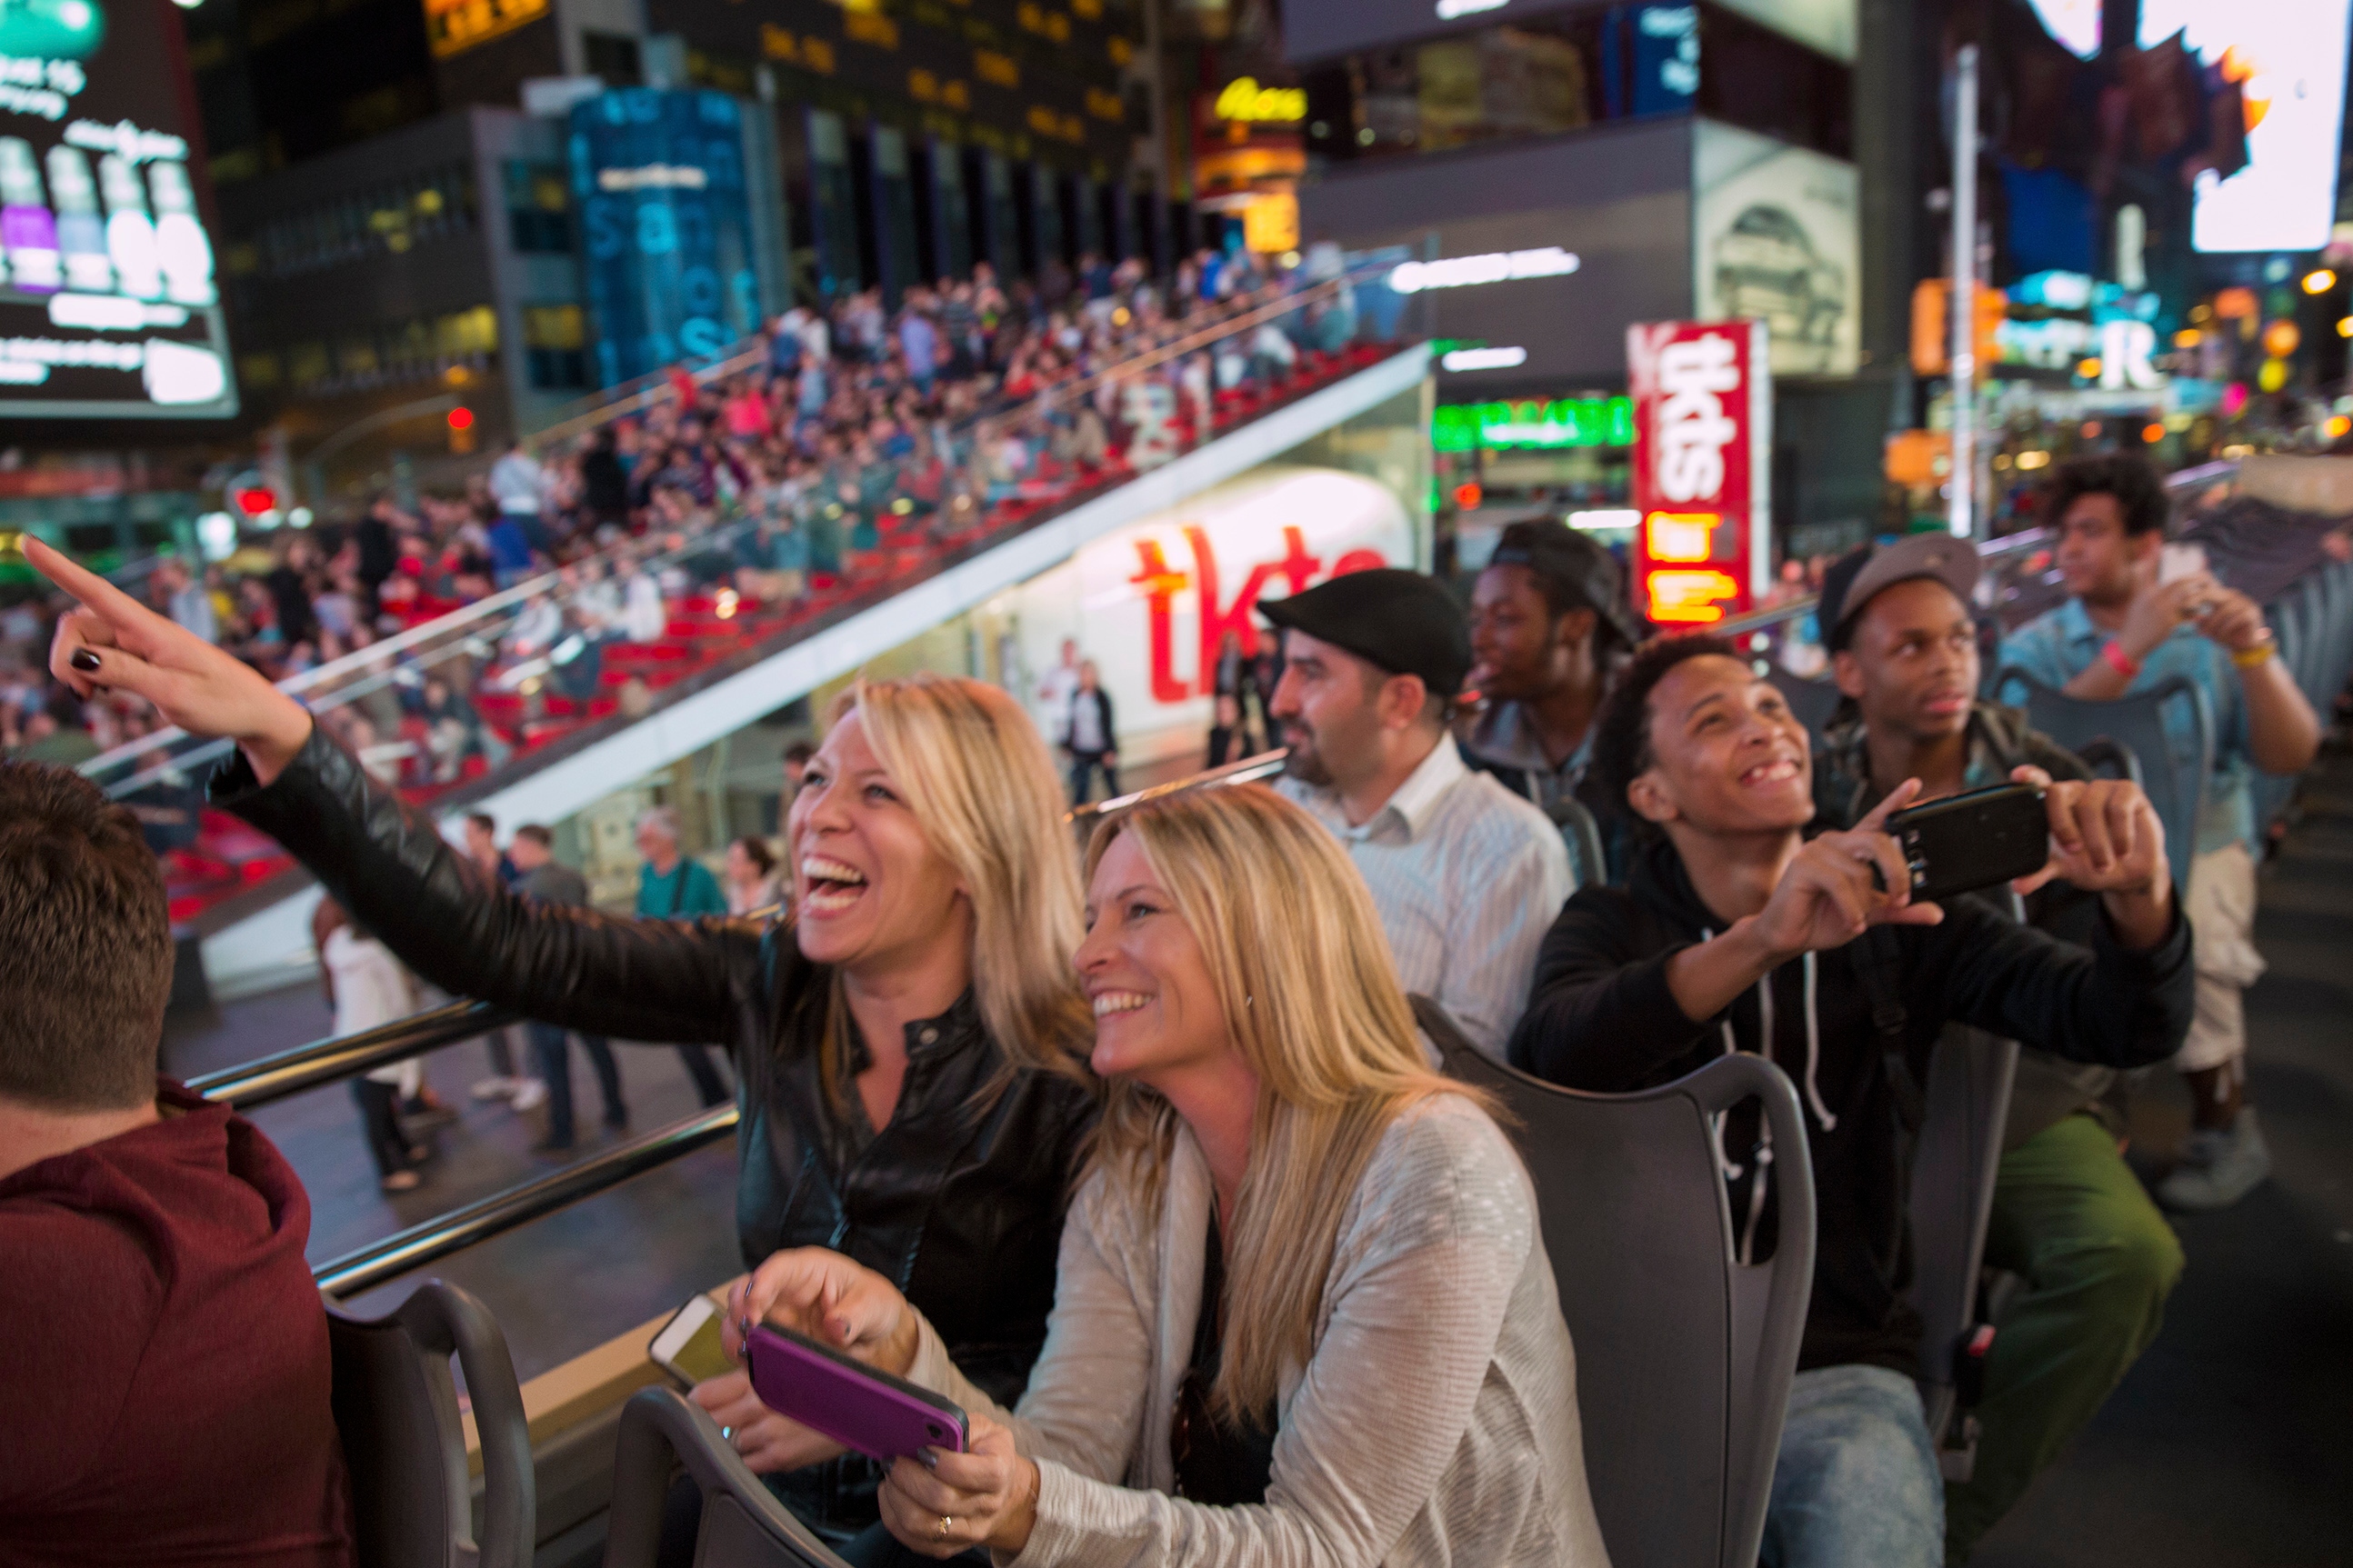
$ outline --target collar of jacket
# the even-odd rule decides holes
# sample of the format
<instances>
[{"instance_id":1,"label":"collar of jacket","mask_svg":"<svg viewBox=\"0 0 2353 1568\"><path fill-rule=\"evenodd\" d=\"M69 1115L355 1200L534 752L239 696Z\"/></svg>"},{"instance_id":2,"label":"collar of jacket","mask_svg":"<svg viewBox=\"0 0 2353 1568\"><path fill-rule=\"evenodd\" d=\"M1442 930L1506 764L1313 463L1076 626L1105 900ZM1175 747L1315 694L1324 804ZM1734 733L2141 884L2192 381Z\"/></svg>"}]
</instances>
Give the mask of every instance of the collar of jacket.
<instances>
[{"instance_id":1,"label":"collar of jacket","mask_svg":"<svg viewBox=\"0 0 2353 1568\"><path fill-rule=\"evenodd\" d=\"M903 1042L910 1067L924 1058L944 1058L983 1040L985 1032L975 991L968 985L945 1012L929 1018L912 1020L902 1026ZM861 1034L851 1031L851 1067L853 1073L863 1072L872 1065L871 1055Z\"/></svg>"}]
</instances>

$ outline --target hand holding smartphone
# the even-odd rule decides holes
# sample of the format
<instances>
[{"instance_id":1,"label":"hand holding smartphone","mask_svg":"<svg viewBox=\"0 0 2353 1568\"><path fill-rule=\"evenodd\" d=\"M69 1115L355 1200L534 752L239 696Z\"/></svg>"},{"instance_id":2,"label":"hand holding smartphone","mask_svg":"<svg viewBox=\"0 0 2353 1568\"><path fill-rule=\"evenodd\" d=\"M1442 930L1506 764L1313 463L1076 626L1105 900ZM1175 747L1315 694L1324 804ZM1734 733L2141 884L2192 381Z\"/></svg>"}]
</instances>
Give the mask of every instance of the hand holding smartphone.
<instances>
[{"instance_id":1,"label":"hand holding smartphone","mask_svg":"<svg viewBox=\"0 0 2353 1568\"><path fill-rule=\"evenodd\" d=\"M1911 873L1913 902L1930 902L2033 875L2048 863L2051 826L2042 790L2030 784L2011 783L1969 791L1894 812L1886 818L1886 830L1896 838Z\"/></svg>"},{"instance_id":2,"label":"hand holding smartphone","mask_svg":"<svg viewBox=\"0 0 2353 1568\"><path fill-rule=\"evenodd\" d=\"M965 1411L949 1400L795 1331L756 1323L744 1331L744 1350L753 1392L765 1406L851 1449L885 1462L931 1447L963 1452L969 1445L969 1424Z\"/></svg>"}]
</instances>

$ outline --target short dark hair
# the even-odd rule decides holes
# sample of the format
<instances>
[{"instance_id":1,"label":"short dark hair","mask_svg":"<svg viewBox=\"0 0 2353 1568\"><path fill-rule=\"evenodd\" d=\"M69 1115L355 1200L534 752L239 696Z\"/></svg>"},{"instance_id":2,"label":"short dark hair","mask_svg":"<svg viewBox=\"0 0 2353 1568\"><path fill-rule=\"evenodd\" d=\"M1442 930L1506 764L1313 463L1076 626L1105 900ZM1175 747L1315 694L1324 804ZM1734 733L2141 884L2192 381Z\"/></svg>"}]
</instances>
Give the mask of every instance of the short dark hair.
<instances>
[{"instance_id":1,"label":"short dark hair","mask_svg":"<svg viewBox=\"0 0 2353 1568\"><path fill-rule=\"evenodd\" d=\"M1672 668L1693 658L1725 657L1747 664L1747 658L1728 639L1704 632L1656 637L1640 645L1615 678L1595 724L1592 763L1611 801L1623 803L1630 784L1651 767L1654 760L1649 742L1650 712L1647 702L1653 689Z\"/></svg>"},{"instance_id":2,"label":"short dark hair","mask_svg":"<svg viewBox=\"0 0 2353 1568\"><path fill-rule=\"evenodd\" d=\"M764 878L775 869L776 863L776 856L765 839L757 836L746 835L734 841L741 848Z\"/></svg>"},{"instance_id":3,"label":"short dark hair","mask_svg":"<svg viewBox=\"0 0 2353 1568\"><path fill-rule=\"evenodd\" d=\"M57 1111L128 1109L153 1097L162 1018L170 994L174 953L163 876L133 816L74 771L34 763L0 761L0 1094Z\"/></svg>"},{"instance_id":4,"label":"short dark hair","mask_svg":"<svg viewBox=\"0 0 2353 1568\"><path fill-rule=\"evenodd\" d=\"M467 813L466 821L469 826L478 826L495 837L497 826L495 817L490 814L482 812Z\"/></svg>"},{"instance_id":5,"label":"short dark hair","mask_svg":"<svg viewBox=\"0 0 2353 1568\"><path fill-rule=\"evenodd\" d=\"M2104 494L2115 497L2123 513L2125 531L2129 538L2163 531L2170 516L2170 501L2158 469L2145 458L2135 454L2117 453L2073 458L2059 466L2045 488L2043 519L2047 526L2057 527L2076 500L2085 495Z\"/></svg>"},{"instance_id":6,"label":"short dark hair","mask_svg":"<svg viewBox=\"0 0 2353 1568\"><path fill-rule=\"evenodd\" d=\"M516 828L513 837L519 839L526 839L543 847L552 848L553 834L549 827L537 824L525 824Z\"/></svg>"}]
</instances>

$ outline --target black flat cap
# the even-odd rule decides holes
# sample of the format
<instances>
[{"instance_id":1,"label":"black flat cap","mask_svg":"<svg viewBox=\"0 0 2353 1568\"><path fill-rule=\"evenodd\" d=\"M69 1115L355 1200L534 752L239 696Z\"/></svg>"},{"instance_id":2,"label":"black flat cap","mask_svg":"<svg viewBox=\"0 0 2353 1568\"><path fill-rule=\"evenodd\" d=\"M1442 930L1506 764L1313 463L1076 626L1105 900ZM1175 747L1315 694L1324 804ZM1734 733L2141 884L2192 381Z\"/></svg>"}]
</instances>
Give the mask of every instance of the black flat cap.
<instances>
[{"instance_id":1,"label":"black flat cap","mask_svg":"<svg viewBox=\"0 0 2353 1568\"><path fill-rule=\"evenodd\" d=\"M1258 613L1275 627L1297 630L1357 656L1390 674L1418 676L1434 694L1450 699L1457 695L1473 662L1467 619L1450 592L1432 577L1402 569L1380 568L1342 574L1297 595L1258 603Z\"/></svg>"}]
</instances>

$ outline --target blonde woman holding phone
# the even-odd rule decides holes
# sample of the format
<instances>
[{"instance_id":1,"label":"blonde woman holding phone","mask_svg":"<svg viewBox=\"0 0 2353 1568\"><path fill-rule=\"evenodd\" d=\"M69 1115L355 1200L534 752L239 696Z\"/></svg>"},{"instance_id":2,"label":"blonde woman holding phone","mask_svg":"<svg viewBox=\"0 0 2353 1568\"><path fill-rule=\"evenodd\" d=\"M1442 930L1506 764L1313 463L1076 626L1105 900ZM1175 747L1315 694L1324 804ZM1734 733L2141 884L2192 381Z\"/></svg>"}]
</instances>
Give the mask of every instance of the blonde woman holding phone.
<instances>
[{"instance_id":1,"label":"blonde woman holding phone","mask_svg":"<svg viewBox=\"0 0 2353 1568\"><path fill-rule=\"evenodd\" d=\"M1070 1184L1099 1112L1098 1087L1084 1064L1092 1024L1069 957L1080 940L1082 899L1052 761L1027 715L1002 691L977 681L929 678L862 683L843 700L788 811L794 911L787 921L621 919L519 899L485 877L262 677L35 541L27 558L83 605L60 620L51 668L85 697L100 686L136 691L187 731L234 739L238 753L210 781L211 800L275 837L403 963L440 987L580 1032L639 1042L723 1043L733 1049L740 1088L738 1240L747 1265L782 1249L822 1241L900 1279L980 1386L1009 1400L1022 1386L1043 1341ZM887 1563L898 1551L875 1526L879 1470L855 1458L811 1468L812 1435L758 1404L740 1373L700 1385L694 1394L789 1504L854 1558Z\"/></svg>"},{"instance_id":2,"label":"blonde woman holding phone","mask_svg":"<svg viewBox=\"0 0 2353 1568\"><path fill-rule=\"evenodd\" d=\"M1089 852L1089 931L1076 962L1097 1022L1092 1065L1111 1084L1103 1131L1064 1233L1048 1347L1013 1409L968 1380L928 1316L878 1273L834 1252L801 1248L767 1259L742 1289L729 1321L766 1320L815 1337L956 1401L971 1416L970 1449L895 1460L881 1496L883 1521L902 1544L937 1559L985 1546L1001 1562L1145 1565L1404 1564L1599 1568L1607 1562L1584 1478L1572 1355L1525 1168L1481 1100L1430 1069L1364 883L1327 832L1270 790L1183 791L1134 808L1099 827Z\"/></svg>"}]
</instances>

